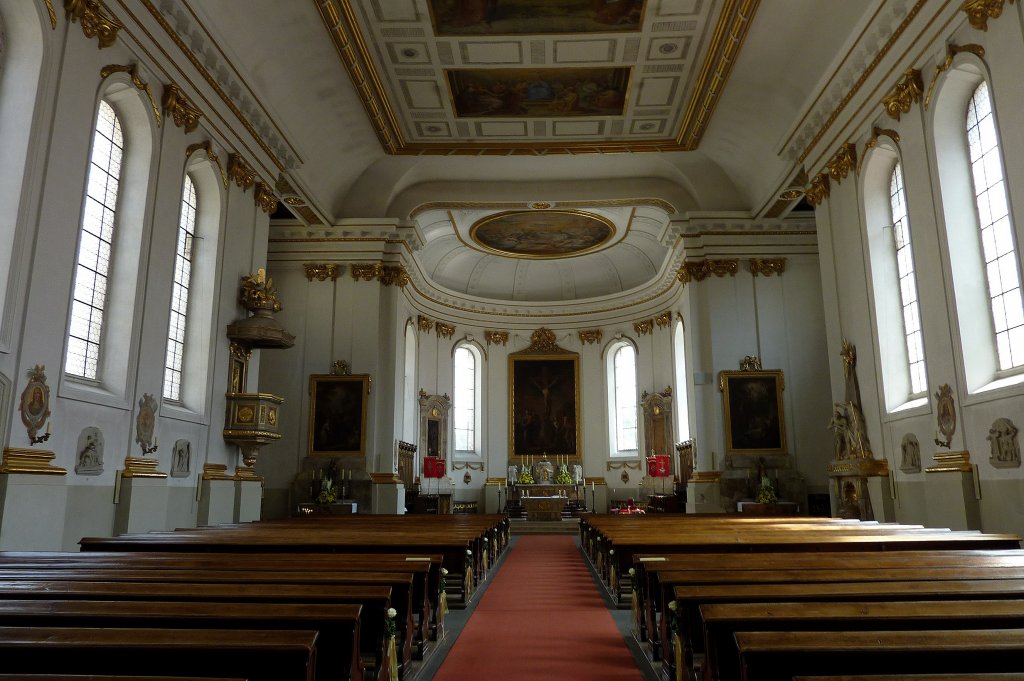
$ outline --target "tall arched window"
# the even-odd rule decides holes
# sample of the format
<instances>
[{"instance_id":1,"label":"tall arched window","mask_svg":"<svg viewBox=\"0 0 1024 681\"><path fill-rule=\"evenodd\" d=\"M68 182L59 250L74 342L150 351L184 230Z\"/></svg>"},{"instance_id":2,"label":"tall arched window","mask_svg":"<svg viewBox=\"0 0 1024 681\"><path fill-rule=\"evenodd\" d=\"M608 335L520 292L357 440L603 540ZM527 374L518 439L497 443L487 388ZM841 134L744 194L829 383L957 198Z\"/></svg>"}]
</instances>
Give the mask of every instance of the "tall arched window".
<instances>
[{"instance_id":1,"label":"tall arched window","mask_svg":"<svg viewBox=\"0 0 1024 681\"><path fill-rule=\"evenodd\" d=\"M676 321L673 337L673 347L674 369L676 392L675 407L677 422L677 441L684 441L689 439L690 435L688 412L688 399L686 370L684 328L681 318Z\"/></svg>"},{"instance_id":2,"label":"tall arched window","mask_svg":"<svg viewBox=\"0 0 1024 681\"><path fill-rule=\"evenodd\" d=\"M987 81L982 81L974 91L967 105L966 127L974 195L981 241L988 294L994 329L999 370L1006 370L1024 365L1024 313L1013 225L1009 212L1000 146Z\"/></svg>"},{"instance_id":3,"label":"tall arched window","mask_svg":"<svg viewBox=\"0 0 1024 681\"><path fill-rule=\"evenodd\" d=\"M180 401L183 361L186 348L186 326L188 318L191 275L196 232L197 199L195 186L190 177L186 174L183 188L175 257L165 370L163 398L174 401Z\"/></svg>"},{"instance_id":4,"label":"tall arched window","mask_svg":"<svg viewBox=\"0 0 1024 681\"><path fill-rule=\"evenodd\" d=\"M481 417L481 363L482 356L478 348L467 342L456 347L453 356L453 409L454 451L459 454L475 454L479 453Z\"/></svg>"},{"instance_id":5,"label":"tall arched window","mask_svg":"<svg viewBox=\"0 0 1024 681\"><path fill-rule=\"evenodd\" d=\"M917 291L917 285L911 241L911 232L901 164L897 162L890 177L889 194L900 299L902 306L903 333L907 350L907 361L910 380L911 397L919 396L925 392L927 386L923 339Z\"/></svg>"},{"instance_id":6,"label":"tall arched window","mask_svg":"<svg viewBox=\"0 0 1024 681\"><path fill-rule=\"evenodd\" d=\"M403 401L404 406L403 413L403 438L408 442L415 442L416 426L418 419L418 411L416 387L416 376L417 370L416 365L417 349L415 327L411 322L406 325L405 332L405 349Z\"/></svg>"},{"instance_id":7,"label":"tall arched window","mask_svg":"<svg viewBox=\"0 0 1024 681\"><path fill-rule=\"evenodd\" d=\"M636 351L633 345L627 341L619 341L609 347L607 368L609 391L608 397L609 407L610 437L613 455L626 456L635 456L638 452L638 431L637 362Z\"/></svg>"},{"instance_id":8,"label":"tall arched window","mask_svg":"<svg viewBox=\"0 0 1024 681\"><path fill-rule=\"evenodd\" d=\"M94 129L84 209L81 227L65 368L65 373L92 380L98 380L108 279L114 240L115 218L124 144L121 122L113 109L105 100L101 100Z\"/></svg>"}]
</instances>

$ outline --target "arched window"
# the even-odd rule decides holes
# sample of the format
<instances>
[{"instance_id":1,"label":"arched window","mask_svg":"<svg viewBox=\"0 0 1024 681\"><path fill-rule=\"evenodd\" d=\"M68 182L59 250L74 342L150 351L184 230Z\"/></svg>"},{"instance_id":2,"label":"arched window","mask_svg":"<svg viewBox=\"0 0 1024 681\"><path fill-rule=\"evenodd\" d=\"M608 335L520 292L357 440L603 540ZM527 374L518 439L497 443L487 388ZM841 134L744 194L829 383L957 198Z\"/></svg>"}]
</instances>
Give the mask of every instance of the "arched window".
<instances>
[{"instance_id":1,"label":"arched window","mask_svg":"<svg viewBox=\"0 0 1024 681\"><path fill-rule=\"evenodd\" d=\"M121 122L111 105L101 99L94 129L84 209L81 226L70 324L65 362L65 373L92 380L98 380L105 307L107 299L108 279L115 237L116 211L124 144Z\"/></svg>"},{"instance_id":2,"label":"arched window","mask_svg":"<svg viewBox=\"0 0 1024 681\"><path fill-rule=\"evenodd\" d=\"M403 438L408 442L416 442L416 426L418 419L418 408L416 388L416 365L417 349L415 327L411 322L406 325L405 332L405 352L403 401L404 405L403 418Z\"/></svg>"},{"instance_id":3,"label":"arched window","mask_svg":"<svg viewBox=\"0 0 1024 681\"><path fill-rule=\"evenodd\" d=\"M689 439L690 435L688 412L688 397L686 372L684 327L681 319L676 321L673 337L673 348L674 370L676 392L675 407L677 422L677 441L684 441Z\"/></svg>"},{"instance_id":4,"label":"arched window","mask_svg":"<svg viewBox=\"0 0 1024 681\"><path fill-rule=\"evenodd\" d=\"M927 389L923 339L917 291L917 285L911 241L911 232L901 164L896 162L890 177L889 193L899 292L902 309L903 331L907 352L907 362L910 381L910 397L920 397Z\"/></svg>"},{"instance_id":5,"label":"arched window","mask_svg":"<svg viewBox=\"0 0 1024 681\"><path fill-rule=\"evenodd\" d=\"M636 350L632 344L623 340L612 344L608 351L608 365L607 369L609 392L608 396L609 406L610 439L612 446L612 454L620 456L635 456L638 452L638 428L637 363Z\"/></svg>"},{"instance_id":6,"label":"arched window","mask_svg":"<svg viewBox=\"0 0 1024 681\"><path fill-rule=\"evenodd\" d=\"M1024 313L1013 225L1010 214L998 132L996 126L987 82L982 81L974 91L967 105L966 130L970 158L972 183L981 241L984 267L995 337L999 370L1006 370L1024 365Z\"/></svg>"},{"instance_id":7,"label":"arched window","mask_svg":"<svg viewBox=\"0 0 1024 681\"><path fill-rule=\"evenodd\" d=\"M165 368L163 398L173 401L180 401L183 361L186 348L186 327L188 319L190 284L196 232L197 199L195 185L187 174L184 179L176 247Z\"/></svg>"},{"instance_id":8,"label":"arched window","mask_svg":"<svg viewBox=\"0 0 1024 681\"><path fill-rule=\"evenodd\" d=\"M453 354L453 409L454 451L459 454L479 454L481 415L481 363L482 356L478 348L471 344L465 343L456 347Z\"/></svg>"}]
</instances>

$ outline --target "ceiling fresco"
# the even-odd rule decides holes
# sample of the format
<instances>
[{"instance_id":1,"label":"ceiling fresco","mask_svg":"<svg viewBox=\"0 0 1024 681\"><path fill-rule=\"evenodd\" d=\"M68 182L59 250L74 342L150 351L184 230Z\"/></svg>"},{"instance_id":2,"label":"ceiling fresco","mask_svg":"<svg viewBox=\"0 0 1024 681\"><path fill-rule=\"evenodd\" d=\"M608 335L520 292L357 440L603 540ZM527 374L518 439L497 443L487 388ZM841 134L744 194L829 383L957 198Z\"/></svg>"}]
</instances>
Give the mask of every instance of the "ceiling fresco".
<instances>
[{"instance_id":1,"label":"ceiling fresco","mask_svg":"<svg viewBox=\"0 0 1024 681\"><path fill-rule=\"evenodd\" d=\"M470 228L470 236L473 241L487 250L505 256L543 259L574 256L592 251L604 244L615 234L614 224L609 220L593 214L579 211L549 211L523 211L498 213L480 220Z\"/></svg>"},{"instance_id":2,"label":"ceiling fresco","mask_svg":"<svg viewBox=\"0 0 1024 681\"><path fill-rule=\"evenodd\" d=\"M518 35L564 33L604 33L616 31L638 31L642 23L644 0L492 0L430 0L429 5L433 27L437 36L482 35Z\"/></svg>"}]
</instances>

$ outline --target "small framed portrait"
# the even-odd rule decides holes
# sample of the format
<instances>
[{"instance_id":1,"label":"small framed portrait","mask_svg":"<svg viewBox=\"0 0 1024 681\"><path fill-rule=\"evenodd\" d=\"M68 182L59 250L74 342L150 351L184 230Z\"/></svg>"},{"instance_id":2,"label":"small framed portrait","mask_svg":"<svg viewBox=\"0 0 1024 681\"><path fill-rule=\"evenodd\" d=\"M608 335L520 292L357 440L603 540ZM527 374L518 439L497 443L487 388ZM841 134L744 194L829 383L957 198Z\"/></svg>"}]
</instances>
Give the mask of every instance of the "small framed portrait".
<instances>
[{"instance_id":1,"label":"small framed portrait","mask_svg":"<svg viewBox=\"0 0 1024 681\"><path fill-rule=\"evenodd\" d=\"M310 375L310 396L308 450L309 456L366 456L366 422L370 388L370 376L366 374L346 375Z\"/></svg>"},{"instance_id":2,"label":"small framed portrait","mask_svg":"<svg viewBox=\"0 0 1024 681\"><path fill-rule=\"evenodd\" d=\"M765 371L724 371L719 373L719 383L723 396L726 450L727 454L785 454L787 450L782 393L784 386L783 372L778 370Z\"/></svg>"}]
</instances>

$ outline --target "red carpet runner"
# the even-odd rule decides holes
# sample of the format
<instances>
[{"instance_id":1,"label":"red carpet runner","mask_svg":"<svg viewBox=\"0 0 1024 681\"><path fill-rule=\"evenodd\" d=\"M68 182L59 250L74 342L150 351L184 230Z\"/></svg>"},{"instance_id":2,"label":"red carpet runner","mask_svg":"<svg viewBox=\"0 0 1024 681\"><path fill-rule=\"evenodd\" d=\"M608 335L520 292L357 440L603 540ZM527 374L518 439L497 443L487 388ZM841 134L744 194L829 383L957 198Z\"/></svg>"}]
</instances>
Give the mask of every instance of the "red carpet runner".
<instances>
[{"instance_id":1,"label":"red carpet runner","mask_svg":"<svg viewBox=\"0 0 1024 681\"><path fill-rule=\"evenodd\" d=\"M434 679L438 681L533 681L552 680L621 681L642 680L642 675L596 588L582 557L570 536L527 536L520 537L489 586Z\"/></svg>"}]
</instances>

